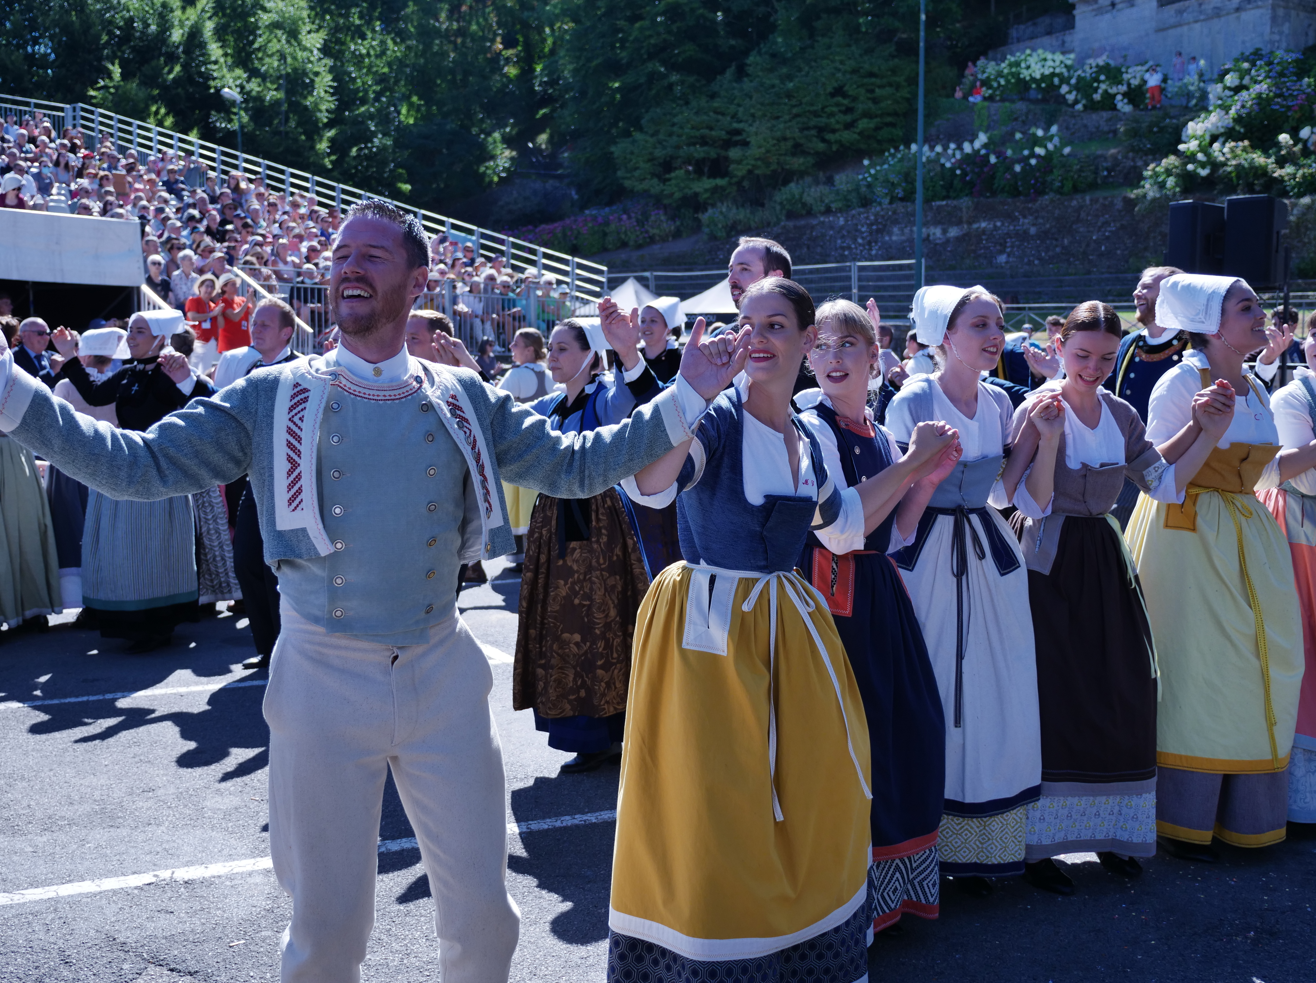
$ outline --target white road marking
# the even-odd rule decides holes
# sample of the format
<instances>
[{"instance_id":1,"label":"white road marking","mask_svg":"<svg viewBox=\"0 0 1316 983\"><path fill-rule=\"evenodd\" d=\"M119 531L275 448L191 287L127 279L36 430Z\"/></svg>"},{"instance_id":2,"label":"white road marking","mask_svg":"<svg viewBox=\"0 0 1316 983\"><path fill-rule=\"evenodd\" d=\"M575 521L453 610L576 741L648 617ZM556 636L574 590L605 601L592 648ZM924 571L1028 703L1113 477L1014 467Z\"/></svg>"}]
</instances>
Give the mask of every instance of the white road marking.
<instances>
[{"instance_id":1,"label":"white road marking","mask_svg":"<svg viewBox=\"0 0 1316 983\"><path fill-rule=\"evenodd\" d=\"M263 686L267 683L265 679L241 679L215 682L198 685L160 688L136 691L37 700L22 702L12 701L0 702L0 710L6 710L49 705L109 700L114 701L124 699L199 692L216 691L220 689Z\"/></svg>"},{"instance_id":2,"label":"white road marking","mask_svg":"<svg viewBox=\"0 0 1316 983\"><path fill-rule=\"evenodd\" d=\"M60 704L101 701L114 701L125 699L215 691L226 688L236 688L266 686L267 679L257 679L243 678L235 680L217 681L198 685L156 688L139 691L130 691L60 698L39 699L28 701L0 701L0 711ZM515 661L512 656L490 645L480 643L487 660L492 664L511 664Z\"/></svg>"},{"instance_id":3,"label":"white road marking","mask_svg":"<svg viewBox=\"0 0 1316 983\"><path fill-rule=\"evenodd\" d=\"M47 887L34 888L0 894L0 906L11 905L143 886L163 882L183 882L269 869L273 867L271 858L265 857L237 861L164 870L141 874L71 883ZM507 824L507 831L518 834L543 830L602 823L616 820L615 810L604 811ZM380 842L378 848L380 854L418 848L415 837Z\"/></svg>"}]
</instances>

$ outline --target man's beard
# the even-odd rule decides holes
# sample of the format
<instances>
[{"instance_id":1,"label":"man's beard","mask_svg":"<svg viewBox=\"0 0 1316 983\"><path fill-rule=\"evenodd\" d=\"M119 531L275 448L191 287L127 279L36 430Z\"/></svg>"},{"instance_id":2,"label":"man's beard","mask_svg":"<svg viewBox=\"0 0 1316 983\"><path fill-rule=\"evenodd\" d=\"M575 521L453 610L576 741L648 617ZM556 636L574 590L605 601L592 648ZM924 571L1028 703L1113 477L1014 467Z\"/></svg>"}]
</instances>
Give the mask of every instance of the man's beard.
<instances>
[{"instance_id":1,"label":"man's beard","mask_svg":"<svg viewBox=\"0 0 1316 983\"><path fill-rule=\"evenodd\" d=\"M1135 320L1144 327L1149 328L1156 324L1156 314L1157 300L1154 298L1148 300L1146 308L1135 315Z\"/></svg>"},{"instance_id":2,"label":"man's beard","mask_svg":"<svg viewBox=\"0 0 1316 983\"><path fill-rule=\"evenodd\" d=\"M377 292L376 297L376 308L372 314L346 315L340 313L337 298L331 303L334 320L343 334L354 339L366 340L383 331L390 325L405 317L410 308L405 292L399 289Z\"/></svg>"}]
</instances>

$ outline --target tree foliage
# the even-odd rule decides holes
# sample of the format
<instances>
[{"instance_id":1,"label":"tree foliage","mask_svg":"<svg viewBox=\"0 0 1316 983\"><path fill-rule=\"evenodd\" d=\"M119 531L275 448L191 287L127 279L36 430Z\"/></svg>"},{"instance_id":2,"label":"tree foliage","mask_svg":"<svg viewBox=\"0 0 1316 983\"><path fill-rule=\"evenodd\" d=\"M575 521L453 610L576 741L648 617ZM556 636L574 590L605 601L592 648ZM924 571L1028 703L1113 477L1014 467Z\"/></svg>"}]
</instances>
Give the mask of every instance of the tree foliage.
<instances>
[{"instance_id":1,"label":"tree foliage","mask_svg":"<svg viewBox=\"0 0 1316 983\"><path fill-rule=\"evenodd\" d=\"M227 84L242 93L244 150L442 210L519 172L569 179L581 206L610 204L639 192L683 212L731 201L760 204L786 183L881 152L913 136L918 0L809 0L780 6L749 0L283 0L52 0L39 4L6 4L0 14L0 92L84 102L235 146L236 114L217 94ZM959 0L932 0L929 6L929 90L949 88L965 34Z\"/></svg>"}]
</instances>

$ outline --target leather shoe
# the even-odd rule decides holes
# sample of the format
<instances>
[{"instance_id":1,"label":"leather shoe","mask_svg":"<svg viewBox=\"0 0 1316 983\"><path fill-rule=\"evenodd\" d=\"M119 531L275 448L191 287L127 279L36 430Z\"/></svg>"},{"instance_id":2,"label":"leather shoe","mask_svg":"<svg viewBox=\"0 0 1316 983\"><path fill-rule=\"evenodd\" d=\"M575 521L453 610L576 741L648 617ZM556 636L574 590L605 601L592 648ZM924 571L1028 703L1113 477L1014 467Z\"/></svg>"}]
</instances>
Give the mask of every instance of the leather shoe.
<instances>
[{"instance_id":1,"label":"leather shoe","mask_svg":"<svg viewBox=\"0 0 1316 983\"><path fill-rule=\"evenodd\" d=\"M1035 887L1060 895L1066 896L1074 894L1075 886L1073 880L1061 870L1050 857L1042 860L1025 864L1025 879Z\"/></svg>"},{"instance_id":2,"label":"leather shoe","mask_svg":"<svg viewBox=\"0 0 1316 983\"><path fill-rule=\"evenodd\" d=\"M975 898L988 898L995 890L992 884L987 878L979 876L953 876L952 880L955 887L963 893Z\"/></svg>"},{"instance_id":3,"label":"leather shoe","mask_svg":"<svg viewBox=\"0 0 1316 983\"><path fill-rule=\"evenodd\" d=\"M247 670L260 670L269 669L270 657L267 653L263 655L258 655L243 662L242 669Z\"/></svg>"},{"instance_id":4,"label":"leather shoe","mask_svg":"<svg viewBox=\"0 0 1316 983\"><path fill-rule=\"evenodd\" d=\"M1178 859L1196 862L1213 864L1219 862L1219 856L1210 844L1198 844L1158 835L1157 842L1160 848L1169 855Z\"/></svg>"},{"instance_id":5,"label":"leather shoe","mask_svg":"<svg viewBox=\"0 0 1316 983\"><path fill-rule=\"evenodd\" d=\"M580 753L562 765L559 773L566 774L575 774L593 771L607 763L620 760L621 751L615 747L600 752L586 753Z\"/></svg>"},{"instance_id":6,"label":"leather shoe","mask_svg":"<svg viewBox=\"0 0 1316 983\"><path fill-rule=\"evenodd\" d=\"M1135 858L1124 858L1112 852L1104 851L1097 854L1101 866L1109 872L1130 879L1140 876L1143 869L1140 863Z\"/></svg>"}]
</instances>

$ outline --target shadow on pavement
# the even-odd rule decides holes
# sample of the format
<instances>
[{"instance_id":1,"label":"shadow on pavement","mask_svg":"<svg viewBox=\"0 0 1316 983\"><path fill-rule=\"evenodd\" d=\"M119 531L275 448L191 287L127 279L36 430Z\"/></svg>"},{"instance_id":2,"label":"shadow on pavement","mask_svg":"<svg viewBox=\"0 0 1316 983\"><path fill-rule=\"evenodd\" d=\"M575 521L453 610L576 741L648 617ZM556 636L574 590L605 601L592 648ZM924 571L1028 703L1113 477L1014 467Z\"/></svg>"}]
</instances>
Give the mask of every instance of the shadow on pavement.
<instances>
[{"instance_id":1,"label":"shadow on pavement","mask_svg":"<svg viewBox=\"0 0 1316 983\"><path fill-rule=\"evenodd\" d=\"M198 681L231 675L237 663L253 654L249 630L236 628L238 618L227 617L180 625L170 646L141 656L122 653L123 641L104 639L97 633L59 625L46 634L24 634L0 645L0 701L25 702L112 693L135 693L163 686L182 669ZM177 694L160 696L157 701L137 696L132 707L111 699L39 705L28 709L44 716L26 728L32 735L50 735L104 725L75 739L74 744L104 742L145 727L174 725L180 738L192 745L175 759L179 768L207 768L237 755L240 759L218 779L223 782L251 774L267 766L268 731L261 713L264 686L226 686L209 694L204 709L191 711L172 710L185 700L193 706L195 698ZM254 673L233 682L264 678Z\"/></svg>"},{"instance_id":2,"label":"shadow on pavement","mask_svg":"<svg viewBox=\"0 0 1316 983\"><path fill-rule=\"evenodd\" d=\"M571 945L589 945L607 938L608 903L610 892L614 823L607 822L530 831L519 833L525 856L513 853L508 860L509 871L534 878L539 888L557 895L571 906L554 916L549 927L555 937ZM536 778L532 784L512 791L510 796L512 816L519 823L543 819L599 812L615 808L619 770L614 764L588 774Z\"/></svg>"}]
</instances>

